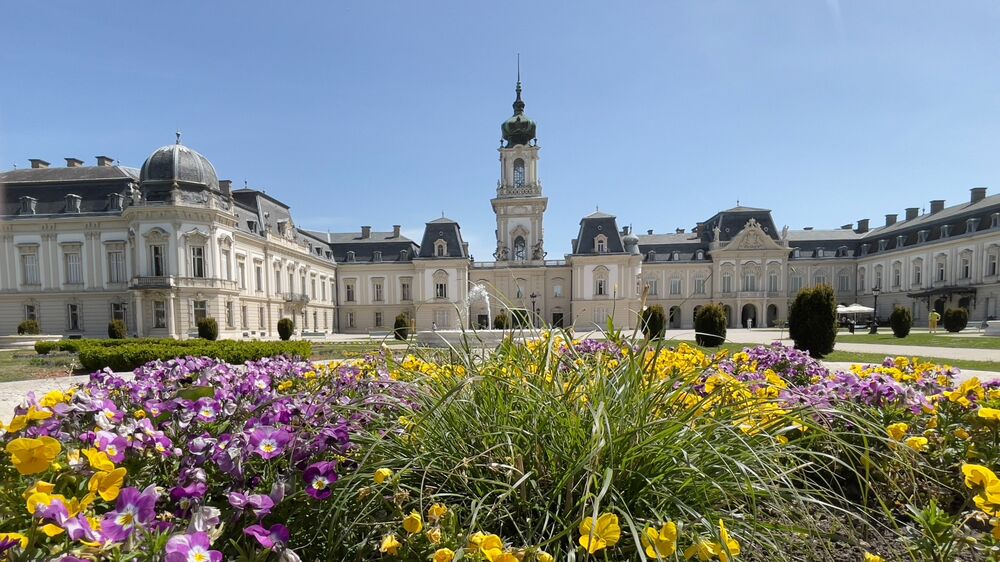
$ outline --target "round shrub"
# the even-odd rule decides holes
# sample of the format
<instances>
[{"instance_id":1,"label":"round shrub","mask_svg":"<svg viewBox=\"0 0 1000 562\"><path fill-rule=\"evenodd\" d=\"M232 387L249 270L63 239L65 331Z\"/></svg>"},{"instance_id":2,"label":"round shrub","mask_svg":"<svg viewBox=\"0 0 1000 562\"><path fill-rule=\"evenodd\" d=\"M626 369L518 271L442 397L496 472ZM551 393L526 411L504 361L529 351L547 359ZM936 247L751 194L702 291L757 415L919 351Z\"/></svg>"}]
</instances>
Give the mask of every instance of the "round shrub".
<instances>
[{"instance_id":1,"label":"round shrub","mask_svg":"<svg viewBox=\"0 0 1000 562\"><path fill-rule=\"evenodd\" d=\"M45 355L54 350L59 349L59 342L43 341L37 341L34 346L36 353L41 355Z\"/></svg>"},{"instance_id":2,"label":"round shrub","mask_svg":"<svg viewBox=\"0 0 1000 562\"><path fill-rule=\"evenodd\" d=\"M295 327L294 321L289 318L283 318L278 321L277 327L280 339L286 341L290 339L294 331Z\"/></svg>"},{"instance_id":3,"label":"round shrub","mask_svg":"<svg viewBox=\"0 0 1000 562\"><path fill-rule=\"evenodd\" d=\"M968 311L963 308L958 308L954 309L947 309L942 317L943 325L948 332L959 332L967 326L968 322Z\"/></svg>"},{"instance_id":4,"label":"round shrub","mask_svg":"<svg viewBox=\"0 0 1000 562\"><path fill-rule=\"evenodd\" d=\"M393 333L395 340L404 341L408 338L409 330L409 319L406 313L401 313L395 317Z\"/></svg>"},{"instance_id":5,"label":"round shrub","mask_svg":"<svg viewBox=\"0 0 1000 562\"><path fill-rule=\"evenodd\" d=\"M24 320L18 325L17 330L18 335L37 335L41 333L39 323L35 320Z\"/></svg>"},{"instance_id":6,"label":"round shrub","mask_svg":"<svg viewBox=\"0 0 1000 562\"><path fill-rule=\"evenodd\" d=\"M890 317L890 325L895 337L900 338L904 338L909 334L912 324L912 316L909 309L901 307L895 307Z\"/></svg>"},{"instance_id":7,"label":"round shrub","mask_svg":"<svg viewBox=\"0 0 1000 562\"><path fill-rule=\"evenodd\" d=\"M798 294L789 311L789 335L794 340L796 349L807 351L815 358L821 358L833 351L837 330L836 304L833 289L828 285L820 285L815 287L801 290Z\"/></svg>"},{"instance_id":8,"label":"round shrub","mask_svg":"<svg viewBox=\"0 0 1000 562\"><path fill-rule=\"evenodd\" d=\"M218 340L218 325L216 320L210 316L197 321L198 336L203 339L213 341Z\"/></svg>"},{"instance_id":9,"label":"round shrub","mask_svg":"<svg viewBox=\"0 0 1000 562\"><path fill-rule=\"evenodd\" d=\"M111 321L108 326L108 337L111 339L125 339L127 336L127 328L124 322L116 319Z\"/></svg>"},{"instance_id":10,"label":"round shrub","mask_svg":"<svg viewBox=\"0 0 1000 562\"><path fill-rule=\"evenodd\" d=\"M724 307L720 304L709 304L700 308L695 318L696 341L699 345L707 347L715 347L721 345L725 339L727 331L727 324L728 318Z\"/></svg>"},{"instance_id":11,"label":"round shrub","mask_svg":"<svg viewBox=\"0 0 1000 562\"><path fill-rule=\"evenodd\" d=\"M640 314L639 320L642 331L647 340L657 339L661 339L665 333L666 323L666 316L663 308L659 305L653 305L645 308Z\"/></svg>"},{"instance_id":12,"label":"round shrub","mask_svg":"<svg viewBox=\"0 0 1000 562\"><path fill-rule=\"evenodd\" d=\"M510 318L504 313L502 313L497 315L494 319L494 329L502 330L511 328Z\"/></svg>"}]
</instances>

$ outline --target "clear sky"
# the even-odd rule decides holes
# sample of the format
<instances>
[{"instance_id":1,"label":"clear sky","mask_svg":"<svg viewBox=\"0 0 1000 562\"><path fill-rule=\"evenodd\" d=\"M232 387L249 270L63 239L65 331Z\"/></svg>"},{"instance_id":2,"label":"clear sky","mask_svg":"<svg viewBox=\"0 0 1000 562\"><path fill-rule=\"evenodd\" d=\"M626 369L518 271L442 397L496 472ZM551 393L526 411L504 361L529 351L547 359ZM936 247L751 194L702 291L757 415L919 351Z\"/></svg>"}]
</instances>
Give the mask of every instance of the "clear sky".
<instances>
[{"instance_id":1,"label":"clear sky","mask_svg":"<svg viewBox=\"0 0 1000 562\"><path fill-rule=\"evenodd\" d=\"M498 177L499 124L511 114L516 53L521 53L526 113L537 121L544 191L549 198L545 237L550 259L568 252L580 219L598 206L639 231L687 228L736 203L773 209L777 225L834 227L866 217L880 225L883 216L939 198L958 203L977 185L1000 193L1000 3L844 0L592 2L488 2L456 1L260 2L243 1L87 2L21 0L0 6L0 168L25 167L30 157L64 165L63 157L110 155L134 167L181 129L184 143L209 157L223 178L265 189L290 205L299 227L350 232L365 224L383 231L400 222L412 237L442 212L459 221L477 259L492 259L495 222L489 203Z\"/></svg>"}]
</instances>

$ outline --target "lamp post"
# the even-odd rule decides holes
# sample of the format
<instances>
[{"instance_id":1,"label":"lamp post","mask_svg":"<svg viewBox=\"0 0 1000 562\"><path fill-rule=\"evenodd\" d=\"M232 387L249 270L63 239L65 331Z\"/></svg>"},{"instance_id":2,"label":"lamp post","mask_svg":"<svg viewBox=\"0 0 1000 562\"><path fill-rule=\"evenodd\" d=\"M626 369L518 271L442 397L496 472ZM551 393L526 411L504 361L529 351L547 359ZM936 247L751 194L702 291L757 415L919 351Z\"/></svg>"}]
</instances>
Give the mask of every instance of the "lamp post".
<instances>
[{"instance_id":1,"label":"lamp post","mask_svg":"<svg viewBox=\"0 0 1000 562\"><path fill-rule=\"evenodd\" d=\"M535 302L539 295L533 291L529 296L531 300L531 319L532 327L536 327L536 321L535 316L536 318Z\"/></svg>"},{"instance_id":2,"label":"lamp post","mask_svg":"<svg viewBox=\"0 0 1000 562\"><path fill-rule=\"evenodd\" d=\"M878 309L878 297L880 293L880 285L876 285L872 290L874 298L874 303L873 320L872 324L870 328L870 334L878 334L878 319L877 315Z\"/></svg>"}]
</instances>

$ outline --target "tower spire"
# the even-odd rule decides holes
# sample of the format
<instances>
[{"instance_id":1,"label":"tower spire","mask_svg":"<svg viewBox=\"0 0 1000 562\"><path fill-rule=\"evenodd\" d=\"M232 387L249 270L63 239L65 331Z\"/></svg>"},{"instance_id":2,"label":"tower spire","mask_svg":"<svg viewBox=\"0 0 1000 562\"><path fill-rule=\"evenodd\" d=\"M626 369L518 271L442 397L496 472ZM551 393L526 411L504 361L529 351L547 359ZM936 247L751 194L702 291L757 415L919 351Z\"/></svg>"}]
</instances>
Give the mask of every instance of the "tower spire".
<instances>
[{"instance_id":1,"label":"tower spire","mask_svg":"<svg viewBox=\"0 0 1000 562\"><path fill-rule=\"evenodd\" d=\"M524 113L525 104L521 98L522 88L520 74L520 55L518 52L517 57L517 71L516 94L516 98L513 107L515 115L520 115Z\"/></svg>"}]
</instances>

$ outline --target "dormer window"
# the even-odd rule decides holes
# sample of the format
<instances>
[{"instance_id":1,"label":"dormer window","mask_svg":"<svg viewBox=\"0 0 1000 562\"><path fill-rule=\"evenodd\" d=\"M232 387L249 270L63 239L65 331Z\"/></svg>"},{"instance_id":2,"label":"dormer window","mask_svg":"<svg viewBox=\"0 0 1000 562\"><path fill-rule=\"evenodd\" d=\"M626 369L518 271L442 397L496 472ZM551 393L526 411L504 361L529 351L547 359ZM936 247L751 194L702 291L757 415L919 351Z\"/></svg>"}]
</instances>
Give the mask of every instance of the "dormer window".
<instances>
[{"instance_id":1,"label":"dormer window","mask_svg":"<svg viewBox=\"0 0 1000 562\"><path fill-rule=\"evenodd\" d=\"M346 251L345 261L348 262L354 262L355 260L355 252L353 251L348 251L347 253Z\"/></svg>"},{"instance_id":2,"label":"dormer window","mask_svg":"<svg viewBox=\"0 0 1000 562\"><path fill-rule=\"evenodd\" d=\"M81 197L77 195L73 194L67 194L66 197L66 213L80 213Z\"/></svg>"},{"instance_id":3,"label":"dormer window","mask_svg":"<svg viewBox=\"0 0 1000 562\"><path fill-rule=\"evenodd\" d=\"M607 253L608 249L607 238L603 233L595 237L595 249L596 253Z\"/></svg>"},{"instance_id":4,"label":"dormer window","mask_svg":"<svg viewBox=\"0 0 1000 562\"><path fill-rule=\"evenodd\" d=\"M117 193L113 193L109 195L109 201L108 206L110 211L122 211L124 203L124 195Z\"/></svg>"},{"instance_id":5,"label":"dormer window","mask_svg":"<svg viewBox=\"0 0 1000 562\"><path fill-rule=\"evenodd\" d=\"M967 221L967 228L966 232L974 232L977 230L980 219L978 218L969 218Z\"/></svg>"},{"instance_id":6,"label":"dormer window","mask_svg":"<svg viewBox=\"0 0 1000 562\"><path fill-rule=\"evenodd\" d=\"M25 215L32 215L36 214L37 203L37 199L27 196L21 196L20 199L20 214Z\"/></svg>"},{"instance_id":7,"label":"dormer window","mask_svg":"<svg viewBox=\"0 0 1000 562\"><path fill-rule=\"evenodd\" d=\"M257 222L252 220L248 220L247 223L248 230L252 233L256 234L257 232Z\"/></svg>"},{"instance_id":8,"label":"dormer window","mask_svg":"<svg viewBox=\"0 0 1000 562\"><path fill-rule=\"evenodd\" d=\"M801 257L801 253L799 248L795 248L792 252L792 258L797 259Z\"/></svg>"},{"instance_id":9,"label":"dormer window","mask_svg":"<svg viewBox=\"0 0 1000 562\"><path fill-rule=\"evenodd\" d=\"M919 243L923 243L927 241L929 231L925 229L917 231L917 242Z\"/></svg>"},{"instance_id":10,"label":"dormer window","mask_svg":"<svg viewBox=\"0 0 1000 562\"><path fill-rule=\"evenodd\" d=\"M380 251L374 251L373 254L373 262L378 263L382 262L382 252Z\"/></svg>"},{"instance_id":11,"label":"dormer window","mask_svg":"<svg viewBox=\"0 0 1000 562\"><path fill-rule=\"evenodd\" d=\"M680 259L680 255L678 251L673 251L671 255L671 260L674 261L679 261Z\"/></svg>"},{"instance_id":12,"label":"dormer window","mask_svg":"<svg viewBox=\"0 0 1000 562\"><path fill-rule=\"evenodd\" d=\"M399 253L399 260L402 261L407 261L409 257L409 253L408 250L401 250Z\"/></svg>"},{"instance_id":13,"label":"dormer window","mask_svg":"<svg viewBox=\"0 0 1000 562\"><path fill-rule=\"evenodd\" d=\"M815 249L814 257L819 258L825 257L824 256L824 249L823 247L819 247Z\"/></svg>"},{"instance_id":14,"label":"dormer window","mask_svg":"<svg viewBox=\"0 0 1000 562\"><path fill-rule=\"evenodd\" d=\"M886 251L888 243L887 239L882 239L878 241L878 252L882 252Z\"/></svg>"},{"instance_id":15,"label":"dormer window","mask_svg":"<svg viewBox=\"0 0 1000 562\"><path fill-rule=\"evenodd\" d=\"M840 246L837 251L837 256L840 257L847 257L848 255L848 250L847 246Z\"/></svg>"},{"instance_id":16,"label":"dormer window","mask_svg":"<svg viewBox=\"0 0 1000 562\"><path fill-rule=\"evenodd\" d=\"M448 253L447 247L447 243L442 239L438 239L434 244L434 257L447 257Z\"/></svg>"},{"instance_id":17,"label":"dormer window","mask_svg":"<svg viewBox=\"0 0 1000 562\"><path fill-rule=\"evenodd\" d=\"M281 236L285 236L287 229L287 221L281 220L277 222L277 226L278 234Z\"/></svg>"},{"instance_id":18,"label":"dormer window","mask_svg":"<svg viewBox=\"0 0 1000 562\"><path fill-rule=\"evenodd\" d=\"M331 259L332 257L332 252L328 250L325 251L325 256L327 259Z\"/></svg>"},{"instance_id":19,"label":"dormer window","mask_svg":"<svg viewBox=\"0 0 1000 562\"><path fill-rule=\"evenodd\" d=\"M1000 227L1000 213L993 213L991 216L991 228L996 228Z\"/></svg>"},{"instance_id":20,"label":"dormer window","mask_svg":"<svg viewBox=\"0 0 1000 562\"><path fill-rule=\"evenodd\" d=\"M906 237L904 235L900 235L896 237L896 248L903 248L905 245L905 241Z\"/></svg>"},{"instance_id":21,"label":"dormer window","mask_svg":"<svg viewBox=\"0 0 1000 562\"><path fill-rule=\"evenodd\" d=\"M861 256L864 256L868 254L869 248L869 244L866 243L861 245L861 249L860 250Z\"/></svg>"},{"instance_id":22,"label":"dormer window","mask_svg":"<svg viewBox=\"0 0 1000 562\"><path fill-rule=\"evenodd\" d=\"M651 250L647 253L647 261L650 262L654 262L656 258L656 252Z\"/></svg>"},{"instance_id":23,"label":"dormer window","mask_svg":"<svg viewBox=\"0 0 1000 562\"><path fill-rule=\"evenodd\" d=\"M695 255L697 260L703 260L704 258L704 254L703 250L699 249L696 253Z\"/></svg>"},{"instance_id":24,"label":"dormer window","mask_svg":"<svg viewBox=\"0 0 1000 562\"><path fill-rule=\"evenodd\" d=\"M942 225L941 228L941 238L946 238L950 236L950 229L951 231L950 225Z\"/></svg>"}]
</instances>

